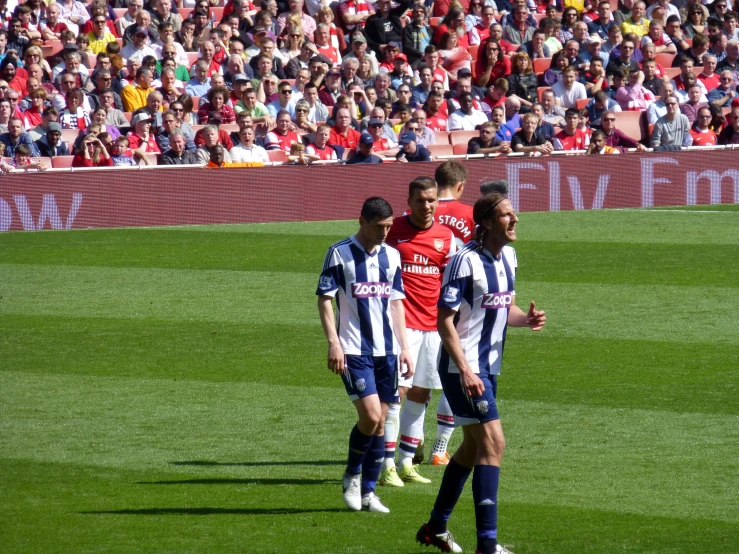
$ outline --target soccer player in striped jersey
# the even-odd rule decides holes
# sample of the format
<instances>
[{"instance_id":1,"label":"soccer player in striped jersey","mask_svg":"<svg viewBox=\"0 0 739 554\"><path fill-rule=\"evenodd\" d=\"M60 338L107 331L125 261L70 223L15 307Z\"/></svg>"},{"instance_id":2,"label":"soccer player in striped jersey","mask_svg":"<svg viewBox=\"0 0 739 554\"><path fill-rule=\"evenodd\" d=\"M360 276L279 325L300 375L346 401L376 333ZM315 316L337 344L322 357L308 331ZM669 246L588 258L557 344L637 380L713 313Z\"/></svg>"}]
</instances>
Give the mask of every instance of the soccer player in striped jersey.
<instances>
[{"instance_id":1,"label":"soccer player in striped jersey","mask_svg":"<svg viewBox=\"0 0 739 554\"><path fill-rule=\"evenodd\" d=\"M452 254L456 251L455 237L450 230L434 221L434 215L438 201L438 193L436 181L429 177L418 177L409 184L408 213L395 219L387 240L388 244L395 247L400 252L406 298L404 302L410 352L415 364L415 371L412 379L401 379L399 383L401 396L407 391L404 407L399 419L400 403L391 403L385 425L386 446L385 459L380 477L380 485L403 486L404 482L431 483L419 474L412 462L422 436L426 406L432 389L441 389L437 365L440 341L436 326L437 313L436 305L439 295L443 270ZM399 424L400 434L399 454L400 459L399 470L395 467L394 458ZM453 417L449 411L449 424L453 430ZM443 396L441 402L447 403ZM446 457L441 463L446 464Z\"/></svg>"},{"instance_id":2,"label":"soccer player in striped jersey","mask_svg":"<svg viewBox=\"0 0 739 554\"><path fill-rule=\"evenodd\" d=\"M343 498L349 510L386 513L390 511L373 492L385 457L384 423L390 402L399 402L397 381L400 367L402 377L412 377L414 365L407 344L403 300L405 296L402 280L400 257L398 250L383 244L393 223L392 206L382 198L374 197L366 200L363 205L357 234L333 245L328 250L317 288L318 306L322 326L328 341L328 368L341 376L346 390L358 413L358 421L350 433L347 467L343 480ZM332 304L335 297L339 322L337 327Z\"/></svg>"},{"instance_id":3,"label":"soccer player in striped jersey","mask_svg":"<svg viewBox=\"0 0 739 554\"><path fill-rule=\"evenodd\" d=\"M462 552L448 531L447 523L469 476L473 472L472 488L477 526L477 554L509 553L507 549L497 543L497 495L501 461L505 442L496 402L497 377L500 373L507 326L528 327L537 332L546 322L545 311L537 311L532 301L527 313L515 304L515 251L504 246L516 240L516 217L510 201L503 195L492 193L479 198L474 207L474 219L477 224L476 239L459 250L447 266L438 305L438 328L442 342L439 371L444 391L453 410L456 424L463 427L464 439L446 469L430 519L417 533L416 540L426 545L433 545L445 552Z\"/></svg>"}]
</instances>

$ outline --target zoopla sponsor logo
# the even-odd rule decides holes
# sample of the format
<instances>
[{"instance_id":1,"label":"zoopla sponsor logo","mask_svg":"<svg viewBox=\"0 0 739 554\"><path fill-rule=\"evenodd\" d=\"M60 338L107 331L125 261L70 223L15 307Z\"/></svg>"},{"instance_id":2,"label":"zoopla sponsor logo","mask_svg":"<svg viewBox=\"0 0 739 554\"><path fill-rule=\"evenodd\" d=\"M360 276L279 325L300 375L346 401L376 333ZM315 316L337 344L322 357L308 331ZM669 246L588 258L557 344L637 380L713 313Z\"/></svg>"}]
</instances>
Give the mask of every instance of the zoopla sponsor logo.
<instances>
[{"instance_id":1,"label":"zoopla sponsor logo","mask_svg":"<svg viewBox=\"0 0 739 554\"><path fill-rule=\"evenodd\" d=\"M498 292L494 293L484 293L481 307L487 309L493 309L508 308L512 302L512 296L510 292Z\"/></svg>"},{"instance_id":2,"label":"zoopla sponsor logo","mask_svg":"<svg viewBox=\"0 0 739 554\"><path fill-rule=\"evenodd\" d=\"M379 298L389 298L391 293L391 284L388 282L358 282L352 284L352 296L355 298L370 298L374 297Z\"/></svg>"}]
</instances>

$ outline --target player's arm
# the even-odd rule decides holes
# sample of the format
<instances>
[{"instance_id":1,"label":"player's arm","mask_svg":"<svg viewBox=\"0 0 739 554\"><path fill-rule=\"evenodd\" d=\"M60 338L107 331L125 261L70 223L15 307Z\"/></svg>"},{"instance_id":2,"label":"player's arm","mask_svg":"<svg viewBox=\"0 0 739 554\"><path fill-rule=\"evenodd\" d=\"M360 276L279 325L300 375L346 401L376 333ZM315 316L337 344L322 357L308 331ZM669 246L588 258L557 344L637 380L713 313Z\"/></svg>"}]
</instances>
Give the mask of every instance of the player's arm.
<instances>
[{"instance_id":1,"label":"player's arm","mask_svg":"<svg viewBox=\"0 0 739 554\"><path fill-rule=\"evenodd\" d=\"M477 375L473 372L467 360L463 350L459 336L454 325L454 319L457 312L451 308L439 307L437 317L437 327L443 346L459 369L462 383L468 396L472 398L481 396L485 389L484 385Z\"/></svg>"},{"instance_id":2,"label":"player's arm","mask_svg":"<svg viewBox=\"0 0 739 554\"><path fill-rule=\"evenodd\" d=\"M325 295L318 295L318 309L323 330L329 344L327 365L330 370L337 374L343 374L345 370L344 353L342 348L336 331L335 320L331 296Z\"/></svg>"},{"instance_id":3,"label":"player's arm","mask_svg":"<svg viewBox=\"0 0 739 554\"><path fill-rule=\"evenodd\" d=\"M535 310L535 302L531 302L528 312L525 312L515 304L515 294L510 305L507 324L514 327L529 327L533 331L538 331L542 329L546 322L546 318L545 311Z\"/></svg>"},{"instance_id":4,"label":"player's arm","mask_svg":"<svg viewBox=\"0 0 739 554\"><path fill-rule=\"evenodd\" d=\"M404 308L403 301L399 299L390 301L390 306L393 329L400 347L399 361L401 366L401 373L406 380L414 374L414 364L408 348L406 333L405 313ZM405 366L405 371L402 370Z\"/></svg>"}]
</instances>

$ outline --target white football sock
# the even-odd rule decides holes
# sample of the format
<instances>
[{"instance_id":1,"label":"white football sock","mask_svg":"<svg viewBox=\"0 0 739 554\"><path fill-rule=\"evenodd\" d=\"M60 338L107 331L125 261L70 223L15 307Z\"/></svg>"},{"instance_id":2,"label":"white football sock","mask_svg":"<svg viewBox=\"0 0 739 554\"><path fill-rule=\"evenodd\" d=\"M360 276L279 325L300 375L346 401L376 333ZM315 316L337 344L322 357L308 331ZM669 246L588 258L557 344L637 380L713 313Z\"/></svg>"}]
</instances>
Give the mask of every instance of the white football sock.
<instances>
[{"instance_id":1,"label":"white football sock","mask_svg":"<svg viewBox=\"0 0 739 554\"><path fill-rule=\"evenodd\" d=\"M449 440L454 430L454 416L447 400L446 396L442 393L437 410L437 431L431 455L435 454L442 455L446 452Z\"/></svg>"},{"instance_id":2,"label":"white football sock","mask_svg":"<svg viewBox=\"0 0 739 554\"><path fill-rule=\"evenodd\" d=\"M405 404L400 417L400 429L399 460L401 468L406 464L410 464L416 452L417 447L420 440L423 435L423 430L424 416L426 407L426 403L419 403L406 399Z\"/></svg>"},{"instance_id":3,"label":"white football sock","mask_svg":"<svg viewBox=\"0 0 739 554\"><path fill-rule=\"evenodd\" d=\"M385 457L382 468L382 471L395 467L395 454L399 429L400 403L390 403L385 422Z\"/></svg>"}]
</instances>

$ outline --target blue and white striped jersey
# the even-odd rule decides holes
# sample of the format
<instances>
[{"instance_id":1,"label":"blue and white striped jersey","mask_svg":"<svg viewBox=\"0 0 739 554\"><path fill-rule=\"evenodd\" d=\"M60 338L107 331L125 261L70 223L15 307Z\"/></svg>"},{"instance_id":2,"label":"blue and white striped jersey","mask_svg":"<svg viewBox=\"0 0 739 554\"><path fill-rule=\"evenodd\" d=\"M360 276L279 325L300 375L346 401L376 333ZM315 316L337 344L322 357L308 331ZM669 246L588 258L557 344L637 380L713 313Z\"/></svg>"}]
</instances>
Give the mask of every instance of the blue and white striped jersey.
<instances>
[{"instance_id":1,"label":"blue and white striped jersey","mask_svg":"<svg viewBox=\"0 0 739 554\"><path fill-rule=\"evenodd\" d=\"M455 318L455 326L468 362L475 373L500 374L509 308L515 295L514 286L517 263L515 249L506 245L497 259L487 250L479 248L477 241L470 241L452 259L446 269L438 306L452 309L458 312ZM439 372L459 373L459 369L442 346L439 364Z\"/></svg>"},{"instance_id":2,"label":"blue and white striped jersey","mask_svg":"<svg viewBox=\"0 0 739 554\"><path fill-rule=\"evenodd\" d=\"M390 300L401 300L405 298L402 280L400 255L397 250L385 244L376 247L374 253L368 253L353 236L332 245L327 252L316 295L336 296L338 334L342 348L346 355L384 356L399 353L398 343L393 331L390 310Z\"/></svg>"}]
</instances>

